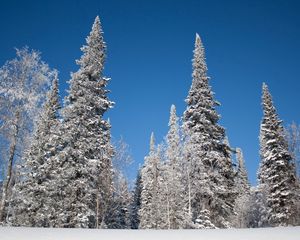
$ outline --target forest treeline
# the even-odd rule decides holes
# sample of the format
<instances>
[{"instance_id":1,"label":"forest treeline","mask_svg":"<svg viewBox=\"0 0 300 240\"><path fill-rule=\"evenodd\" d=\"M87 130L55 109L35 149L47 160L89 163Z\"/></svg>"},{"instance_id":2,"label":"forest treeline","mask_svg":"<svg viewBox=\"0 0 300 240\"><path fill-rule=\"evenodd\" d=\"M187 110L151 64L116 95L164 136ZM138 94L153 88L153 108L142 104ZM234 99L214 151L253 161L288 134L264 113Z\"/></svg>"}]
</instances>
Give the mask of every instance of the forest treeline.
<instances>
[{"instance_id":1,"label":"forest treeline","mask_svg":"<svg viewBox=\"0 0 300 240\"><path fill-rule=\"evenodd\" d=\"M80 68L70 76L70 88L62 106L60 102L58 73L41 60L40 53L27 47L17 50L17 57L5 63L0 69L0 133L2 177L0 199L0 223L4 226L56 227L73 228L154 229L246 228L300 225L299 149L300 128L294 123L285 128L276 111L268 86L263 82L262 89L262 105L263 115L260 126L260 154L261 160L258 172L258 185L252 188L249 182L241 147L231 147L224 127L219 124L220 116L216 109L220 104L214 97L207 72L204 48L200 36L196 34L193 62L192 83L186 99L186 109L181 117L177 116L175 105L170 108L169 131L161 144L156 144L154 133L151 134L149 154L144 158L144 164L137 174L135 185L132 189L128 187L128 180L124 172L131 159L127 151L128 147L123 141L113 145L110 132L111 124L104 114L116 104L108 98L109 91L107 87L110 79L103 75L106 50L100 18L96 17L90 33L86 39L86 44L81 48L82 56L76 62Z\"/></svg>"}]
</instances>

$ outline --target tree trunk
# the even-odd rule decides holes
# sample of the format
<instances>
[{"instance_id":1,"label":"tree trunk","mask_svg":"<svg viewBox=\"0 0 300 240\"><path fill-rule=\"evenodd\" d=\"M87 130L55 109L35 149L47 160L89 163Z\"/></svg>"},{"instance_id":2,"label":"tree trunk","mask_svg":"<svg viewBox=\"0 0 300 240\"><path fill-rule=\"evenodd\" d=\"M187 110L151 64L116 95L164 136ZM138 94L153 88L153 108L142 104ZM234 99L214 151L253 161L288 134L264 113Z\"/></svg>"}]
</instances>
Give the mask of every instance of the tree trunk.
<instances>
[{"instance_id":1,"label":"tree trunk","mask_svg":"<svg viewBox=\"0 0 300 240\"><path fill-rule=\"evenodd\" d=\"M12 141L10 146L8 164L6 173L6 177L4 183L3 182L2 197L0 207L0 222L2 222L5 216L5 209L6 201L7 201L9 197L8 195L11 182L12 178L13 170L13 162L15 155L16 150L17 140L19 133L19 122L20 118L19 113L18 111L16 114L16 120L14 128L14 133L12 137Z\"/></svg>"}]
</instances>

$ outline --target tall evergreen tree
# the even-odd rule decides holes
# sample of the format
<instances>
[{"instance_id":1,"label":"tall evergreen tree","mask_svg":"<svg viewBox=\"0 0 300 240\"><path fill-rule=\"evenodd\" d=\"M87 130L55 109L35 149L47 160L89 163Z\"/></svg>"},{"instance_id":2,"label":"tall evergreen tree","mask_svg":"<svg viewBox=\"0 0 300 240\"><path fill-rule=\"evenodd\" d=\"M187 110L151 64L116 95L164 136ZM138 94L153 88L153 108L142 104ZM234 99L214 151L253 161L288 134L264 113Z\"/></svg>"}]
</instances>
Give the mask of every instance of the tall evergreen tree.
<instances>
[{"instance_id":1,"label":"tall evergreen tree","mask_svg":"<svg viewBox=\"0 0 300 240\"><path fill-rule=\"evenodd\" d=\"M279 118L273 103L271 95L266 84L264 82L262 89L263 93L262 96L263 118L260 127L260 148L261 162L258 175L261 188L266 188L266 198L268 210L268 221L270 226L277 226L281 225L285 226L291 224L291 220L293 219L293 213L295 206L295 196L296 182L294 166L292 163L292 156L290 155L287 142L284 137L284 131L281 120Z\"/></svg>"},{"instance_id":2,"label":"tall evergreen tree","mask_svg":"<svg viewBox=\"0 0 300 240\"><path fill-rule=\"evenodd\" d=\"M186 156L190 166L191 186L193 219L197 218L201 211L205 209L209 210L212 223L218 227L229 227L228 219L233 213L234 198L233 181L234 173L233 175L232 163L228 161L226 147L223 142L225 135L225 129L218 124L220 117L214 108L220 104L215 100L209 84L209 78L207 75L207 66L206 66L204 49L198 33L196 37L193 64L193 82L186 100L187 106L183 119L184 121L183 125L187 139Z\"/></svg>"},{"instance_id":3,"label":"tall evergreen tree","mask_svg":"<svg viewBox=\"0 0 300 240\"><path fill-rule=\"evenodd\" d=\"M152 132L150 142L150 150L149 155L145 157L145 163L141 171L141 183L142 187L141 198L141 206L139 211L140 221L139 228L144 229L157 229L161 228L162 224L161 220L163 219L161 217L165 211L161 212L160 195L159 197L160 190L161 176L159 175L160 153L160 149L156 149L155 144L154 134Z\"/></svg>"},{"instance_id":4,"label":"tall evergreen tree","mask_svg":"<svg viewBox=\"0 0 300 240\"><path fill-rule=\"evenodd\" d=\"M237 174L236 173L235 183L238 194L239 195L249 194L250 192L250 184L248 178L248 174L246 169L242 150L239 148L237 148L236 151L236 157L238 165Z\"/></svg>"},{"instance_id":5,"label":"tall evergreen tree","mask_svg":"<svg viewBox=\"0 0 300 240\"><path fill-rule=\"evenodd\" d=\"M176 114L176 108L173 104L170 111L169 130L166 139L167 144L166 155L166 171L165 178L166 192L165 190L167 209L167 221L168 225L167 228L170 229L186 228L189 223L189 218L187 205L188 199L185 192L185 188L183 180L183 175L182 166L183 168L181 153L181 147L180 136L179 131L178 118Z\"/></svg>"},{"instance_id":6,"label":"tall evergreen tree","mask_svg":"<svg viewBox=\"0 0 300 240\"><path fill-rule=\"evenodd\" d=\"M60 108L58 84L57 74L53 81L51 90L48 94L47 100L44 106L43 111L37 124L37 129L34 135L31 147L26 154L25 160L20 171L21 177L14 188L13 197L10 203L10 207L9 212L11 216L10 220L13 225L22 226L26 226L45 227L50 226L49 217L51 209L49 207L50 196L47 190L50 179L49 173L49 169L52 163L49 159L57 153L53 139L55 138L55 131L59 126L60 122L58 118L58 112Z\"/></svg>"},{"instance_id":7,"label":"tall evergreen tree","mask_svg":"<svg viewBox=\"0 0 300 240\"><path fill-rule=\"evenodd\" d=\"M253 196L250 196L250 186L248 178L247 170L246 170L242 151L240 148L236 148L236 160L238 164L235 177L235 186L237 194L237 198L235 204L235 211L236 215L234 218L233 224L235 227L242 228L248 227L249 225L250 218L249 213L249 207L248 205L253 203Z\"/></svg>"},{"instance_id":8,"label":"tall evergreen tree","mask_svg":"<svg viewBox=\"0 0 300 240\"><path fill-rule=\"evenodd\" d=\"M141 170L139 170L138 173L136 180L135 185L131 207L130 216L131 228L134 229L138 229L139 227L140 220L139 219L139 212L141 205L141 194L142 190L141 177Z\"/></svg>"},{"instance_id":9,"label":"tall evergreen tree","mask_svg":"<svg viewBox=\"0 0 300 240\"><path fill-rule=\"evenodd\" d=\"M108 90L106 88L109 79L103 77L103 71L106 47L99 18L97 15L90 34L86 40L87 45L82 47L83 55L77 63L80 67L78 71L72 75L70 82L70 87L69 94L66 98L66 105L63 111L64 120L60 131L62 136L61 145L61 150L57 156L55 161L59 163L59 168L56 185L58 192L59 209L57 213L57 225L61 227L82 227L97 228L105 225L104 219L112 196L112 175L111 156L113 153L110 141L110 124L102 118L104 114L114 104L107 97Z\"/></svg>"}]
</instances>

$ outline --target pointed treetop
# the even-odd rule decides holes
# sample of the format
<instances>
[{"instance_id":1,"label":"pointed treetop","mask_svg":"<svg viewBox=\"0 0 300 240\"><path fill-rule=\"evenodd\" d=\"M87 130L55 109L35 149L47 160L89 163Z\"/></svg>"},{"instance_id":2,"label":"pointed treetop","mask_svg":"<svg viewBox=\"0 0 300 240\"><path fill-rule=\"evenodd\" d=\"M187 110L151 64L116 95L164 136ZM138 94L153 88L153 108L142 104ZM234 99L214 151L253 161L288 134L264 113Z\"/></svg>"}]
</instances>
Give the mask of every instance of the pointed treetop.
<instances>
[{"instance_id":1,"label":"pointed treetop","mask_svg":"<svg viewBox=\"0 0 300 240\"><path fill-rule=\"evenodd\" d=\"M152 154L155 150L155 139L153 131L151 134L150 141L150 151Z\"/></svg>"},{"instance_id":2,"label":"pointed treetop","mask_svg":"<svg viewBox=\"0 0 300 240\"><path fill-rule=\"evenodd\" d=\"M193 64L194 71L193 72L193 78L203 78L203 77L207 78L207 67L205 59L205 52L203 44L199 35L196 32L195 48L193 52L194 53Z\"/></svg>"},{"instance_id":3,"label":"pointed treetop","mask_svg":"<svg viewBox=\"0 0 300 240\"><path fill-rule=\"evenodd\" d=\"M54 76L54 78L52 82L52 87L51 85L52 89L52 92L59 93L58 80L58 73L59 72L55 71Z\"/></svg>"},{"instance_id":4,"label":"pointed treetop","mask_svg":"<svg viewBox=\"0 0 300 240\"><path fill-rule=\"evenodd\" d=\"M176 107L173 103L171 106L171 111L169 112L174 113L175 112L176 114Z\"/></svg>"},{"instance_id":5,"label":"pointed treetop","mask_svg":"<svg viewBox=\"0 0 300 240\"><path fill-rule=\"evenodd\" d=\"M277 112L275 107L273 103L272 97L269 91L268 87L266 83L263 83L262 88L262 102L264 117L262 124L264 124L267 122L273 122L274 126L279 124L283 121L279 120Z\"/></svg>"},{"instance_id":6,"label":"pointed treetop","mask_svg":"<svg viewBox=\"0 0 300 240\"><path fill-rule=\"evenodd\" d=\"M267 104L270 107L276 112L274 105L273 107L273 102L272 97L270 93L269 89L266 83L263 83L262 88L262 104L265 105Z\"/></svg>"},{"instance_id":7,"label":"pointed treetop","mask_svg":"<svg viewBox=\"0 0 300 240\"><path fill-rule=\"evenodd\" d=\"M263 81L262 87L263 97L271 97L267 84L264 82Z\"/></svg>"},{"instance_id":8,"label":"pointed treetop","mask_svg":"<svg viewBox=\"0 0 300 240\"><path fill-rule=\"evenodd\" d=\"M56 70L54 73L54 78L52 82L51 90L48 92L47 96L47 100L44 106L44 114L43 112L44 118L46 118L57 119L58 110L61 108L60 103L59 94L58 77L58 73Z\"/></svg>"},{"instance_id":9,"label":"pointed treetop","mask_svg":"<svg viewBox=\"0 0 300 240\"><path fill-rule=\"evenodd\" d=\"M268 88L267 84L264 82L263 82L262 86L263 98L267 98L265 97L271 98L271 95Z\"/></svg>"},{"instance_id":10,"label":"pointed treetop","mask_svg":"<svg viewBox=\"0 0 300 240\"><path fill-rule=\"evenodd\" d=\"M198 48L202 47L203 49L203 46L201 38L199 34L197 33L196 32L195 44L195 48Z\"/></svg>"},{"instance_id":11,"label":"pointed treetop","mask_svg":"<svg viewBox=\"0 0 300 240\"><path fill-rule=\"evenodd\" d=\"M102 34L102 31L100 19L98 15L97 15L92 26L92 29L90 33L90 37L92 35L98 35L98 36Z\"/></svg>"},{"instance_id":12,"label":"pointed treetop","mask_svg":"<svg viewBox=\"0 0 300 240\"><path fill-rule=\"evenodd\" d=\"M89 35L86 39L86 45L84 45L81 49L84 53L81 58L77 62L81 67L83 71L84 72L88 73L93 77L97 76L102 72L104 63L105 57L106 46L103 37L103 33L99 16L97 16L93 24L92 29Z\"/></svg>"},{"instance_id":13,"label":"pointed treetop","mask_svg":"<svg viewBox=\"0 0 300 240\"><path fill-rule=\"evenodd\" d=\"M188 105L191 105L199 103L199 101L203 102L203 98L207 98L212 103L209 103L213 106L217 105L215 100L214 102L213 97L213 92L211 92L209 84L209 78L207 75L207 68L204 48L200 37L197 33L196 35L195 44L195 49L194 47L193 53L192 68L193 66L192 78L193 78L191 87L187 99L185 100Z\"/></svg>"},{"instance_id":14,"label":"pointed treetop","mask_svg":"<svg viewBox=\"0 0 300 240\"><path fill-rule=\"evenodd\" d=\"M247 172L243 155L241 148L236 148L236 159L238 163L237 176L237 180L236 178L237 184L237 190L240 191L240 194L245 194L245 193L249 194L250 190L250 185Z\"/></svg>"},{"instance_id":15,"label":"pointed treetop","mask_svg":"<svg viewBox=\"0 0 300 240\"><path fill-rule=\"evenodd\" d=\"M100 19L98 14L95 18L94 22L94 26L96 22L98 26L99 24L100 26Z\"/></svg>"},{"instance_id":16,"label":"pointed treetop","mask_svg":"<svg viewBox=\"0 0 300 240\"><path fill-rule=\"evenodd\" d=\"M99 16L96 16L96 17L93 24L92 29L89 36L88 36L86 40L87 40L87 43L90 43L88 42L89 38L93 35L98 36L100 37L103 34L100 20Z\"/></svg>"},{"instance_id":17,"label":"pointed treetop","mask_svg":"<svg viewBox=\"0 0 300 240\"><path fill-rule=\"evenodd\" d=\"M170 114L169 122L168 126L170 126L175 123L176 123L178 118L176 114L176 108L174 104L171 105Z\"/></svg>"}]
</instances>

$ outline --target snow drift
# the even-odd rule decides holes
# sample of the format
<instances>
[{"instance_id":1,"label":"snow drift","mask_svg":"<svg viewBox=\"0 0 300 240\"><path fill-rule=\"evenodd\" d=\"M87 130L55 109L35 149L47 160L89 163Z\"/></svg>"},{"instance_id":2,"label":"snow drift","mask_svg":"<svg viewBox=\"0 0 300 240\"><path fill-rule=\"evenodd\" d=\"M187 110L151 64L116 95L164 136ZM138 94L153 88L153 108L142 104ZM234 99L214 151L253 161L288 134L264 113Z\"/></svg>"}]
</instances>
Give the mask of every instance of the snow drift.
<instances>
[{"instance_id":1,"label":"snow drift","mask_svg":"<svg viewBox=\"0 0 300 240\"><path fill-rule=\"evenodd\" d=\"M154 240L162 239L167 240L167 239L178 240L195 240L193 239L202 240L200 239L209 240L262 240L266 239L271 240L300 240L300 227L281 227L273 228L239 229L225 229L193 230L112 230L90 229L69 229L47 228L29 228L1 227L0 232L1 240L32 240L39 239L48 240L52 239L59 240L97 240L102 239L135 240L145 240L149 239Z\"/></svg>"}]
</instances>

